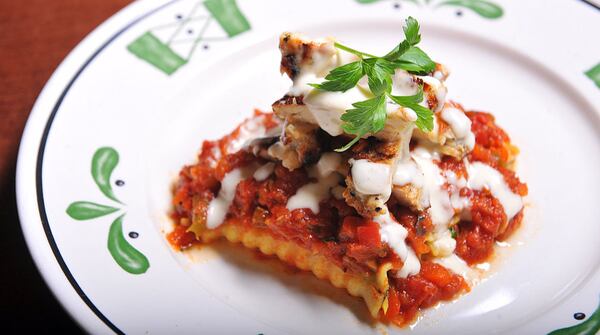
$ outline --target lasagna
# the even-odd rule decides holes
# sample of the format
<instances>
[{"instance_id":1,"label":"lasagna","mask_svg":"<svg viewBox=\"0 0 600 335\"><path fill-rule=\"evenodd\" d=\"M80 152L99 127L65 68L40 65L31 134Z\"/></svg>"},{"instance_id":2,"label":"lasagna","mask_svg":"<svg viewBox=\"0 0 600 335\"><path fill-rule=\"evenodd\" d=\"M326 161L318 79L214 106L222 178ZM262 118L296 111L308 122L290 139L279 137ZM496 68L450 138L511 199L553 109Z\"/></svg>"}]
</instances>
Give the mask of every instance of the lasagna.
<instances>
[{"instance_id":1,"label":"lasagna","mask_svg":"<svg viewBox=\"0 0 600 335\"><path fill-rule=\"evenodd\" d=\"M514 167L518 151L490 113L465 110L461 105L446 98L448 69L439 63L430 73L415 74L397 68L392 75L391 92L407 96L422 90L423 98L420 105L432 111L433 127L429 132L415 126L415 110L386 102L386 121L381 131L363 136L347 151L336 150L353 138L345 131L341 117L357 101L364 100L369 94L363 82L343 92L322 91L309 84L322 82L332 69L356 60L356 55L336 48L333 39L312 40L300 34L285 33L280 37L281 71L293 81L289 91L272 105L272 112L257 111L222 139L204 141L196 163L182 168L172 192L174 230L167 235L170 242L178 251L222 238L276 257L364 300L369 313L375 320L402 326L414 320L421 310L452 299L470 290L472 283L467 274L475 265L490 259L497 241L505 240L520 226L523 216L523 200L528 188L515 174Z\"/></svg>"}]
</instances>

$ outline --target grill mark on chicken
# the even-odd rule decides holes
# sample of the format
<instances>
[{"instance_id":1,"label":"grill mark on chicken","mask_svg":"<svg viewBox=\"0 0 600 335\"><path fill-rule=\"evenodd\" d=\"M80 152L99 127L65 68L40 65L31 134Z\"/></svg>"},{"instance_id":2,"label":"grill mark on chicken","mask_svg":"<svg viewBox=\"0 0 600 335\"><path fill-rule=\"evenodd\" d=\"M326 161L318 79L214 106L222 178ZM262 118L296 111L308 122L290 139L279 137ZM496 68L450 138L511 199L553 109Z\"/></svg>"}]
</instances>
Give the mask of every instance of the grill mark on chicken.
<instances>
[{"instance_id":1,"label":"grill mark on chicken","mask_svg":"<svg viewBox=\"0 0 600 335\"><path fill-rule=\"evenodd\" d=\"M316 48L317 48L322 44L315 42L308 42L302 39L301 36L286 32L281 35L279 46L282 56L280 69L281 73L286 73L293 81L299 73L302 65L312 61L312 54Z\"/></svg>"}]
</instances>

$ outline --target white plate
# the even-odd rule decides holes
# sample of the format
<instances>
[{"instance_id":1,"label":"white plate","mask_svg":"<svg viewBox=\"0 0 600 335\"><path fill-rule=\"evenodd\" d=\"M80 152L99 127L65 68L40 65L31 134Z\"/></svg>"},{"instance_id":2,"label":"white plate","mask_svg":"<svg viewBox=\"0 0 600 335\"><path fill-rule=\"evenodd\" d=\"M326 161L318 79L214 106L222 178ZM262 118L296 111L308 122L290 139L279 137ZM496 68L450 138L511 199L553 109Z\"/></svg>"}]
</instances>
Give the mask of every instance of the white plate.
<instances>
[{"instance_id":1,"label":"white plate","mask_svg":"<svg viewBox=\"0 0 600 335\"><path fill-rule=\"evenodd\" d=\"M49 286L76 320L91 333L243 333L247 334L306 333L380 333L382 329L365 321L363 303L307 275L282 272L276 265L258 262L241 249L219 246L188 254L174 253L165 241L170 184L184 164L192 162L203 140L221 137L256 108L267 109L290 85L278 72L277 36L282 30L302 31L314 36L330 35L367 50L382 51L401 39L401 24L407 15L415 16L422 24L423 46L432 57L450 67L449 95L469 109L491 111L521 149L518 172L530 188L524 228L511 240L512 247L500 251L490 278L456 301L428 311L411 331L416 334L545 333L584 322L574 319L574 313L585 313L588 321L596 308L600 292L600 205L600 42L600 11L581 1L448 1L377 1L339 0L317 1L184 0L168 1L137 1L94 30L65 60L51 78L36 102L22 139L17 172L17 194L21 222L31 252ZM87 221L73 218L91 216L90 212L66 210L78 200L105 205L107 214ZM96 166L116 165L112 173L91 171L94 157ZM388 333L410 332L390 327Z\"/></svg>"}]
</instances>

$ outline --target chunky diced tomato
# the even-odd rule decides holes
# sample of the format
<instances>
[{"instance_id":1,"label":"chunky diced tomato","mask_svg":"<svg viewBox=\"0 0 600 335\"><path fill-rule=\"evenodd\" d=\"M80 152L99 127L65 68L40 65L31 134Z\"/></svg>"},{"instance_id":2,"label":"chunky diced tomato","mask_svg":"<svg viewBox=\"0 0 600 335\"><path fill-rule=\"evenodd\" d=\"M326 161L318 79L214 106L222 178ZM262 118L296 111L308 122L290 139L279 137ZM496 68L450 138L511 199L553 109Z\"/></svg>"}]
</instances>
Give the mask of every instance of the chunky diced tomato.
<instances>
[{"instance_id":1,"label":"chunky diced tomato","mask_svg":"<svg viewBox=\"0 0 600 335\"><path fill-rule=\"evenodd\" d=\"M356 231L359 243L367 246L376 247L380 247L382 242L379 231L379 225L373 221L369 221L361 226L358 226Z\"/></svg>"},{"instance_id":2,"label":"chunky diced tomato","mask_svg":"<svg viewBox=\"0 0 600 335\"><path fill-rule=\"evenodd\" d=\"M391 286L388 292L388 308L386 313L385 314L386 320L390 321L395 317L397 316L400 311L400 300L398 291L392 286Z\"/></svg>"},{"instance_id":3,"label":"chunky diced tomato","mask_svg":"<svg viewBox=\"0 0 600 335\"><path fill-rule=\"evenodd\" d=\"M452 280L453 276L451 272L442 266L438 264L430 262L423 262L420 273L422 277L435 284L436 286L441 287L448 285Z\"/></svg>"},{"instance_id":4,"label":"chunky diced tomato","mask_svg":"<svg viewBox=\"0 0 600 335\"><path fill-rule=\"evenodd\" d=\"M195 234L191 232L187 232L187 227L178 224L172 232L167 235L167 238L170 244L176 247L181 250L191 247L194 243L196 241Z\"/></svg>"},{"instance_id":5,"label":"chunky diced tomato","mask_svg":"<svg viewBox=\"0 0 600 335\"><path fill-rule=\"evenodd\" d=\"M290 171L279 162L270 176L261 182L251 177L237 184L234 198L226 216L228 225L250 226L270 235L273 239L290 242L314 254L321 255L347 273L371 275L384 264L391 264L393 270L401 269L404 263L381 238L378 224L360 216L355 209L342 199L331 198L320 202L318 212L304 207L292 210L287 209L288 201L302 186L315 181L304 167ZM412 211L392 197L386 204L392 217L408 231L406 242L413 249L421 264L420 272L406 278L388 277L389 288L386 312L379 315L386 322L405 325L415 319L420 309L454 298L459 293L469 289L464 279L446 268L430 261L428 241L434 226L427 212ZM169 241L177 249L187 248L199 242L195 234L187 231L193 224L203 226L209 204L219 191L223 177L232 170L244 166L265 164L265 159L252 154L252 150L229 151L232 142L239 139L242 128L238 127L230 134L216 141L205 141L197 163L183 168L173 192L173 211L171 215L177 228L167 236ZM495 241L509 235L517 228L522 218L521 212L508 224L500 203L488 193L461 188L460 195L471 200L471 221L458 223L456 253L470 264L485 260L491 255ZM495 125L493 116L485 113L472 112L466 114L470 117L477 144L467 158L471 161L479 161L497 168L512 191L520 195L527 195L527 188L508 167L517 152L502 129ZM376 147L380 155L396 145L392 143L380 143L373 137L369 140L357 143L351 150L355 159L367 159L370 150ZM464 161L445 156L438 165L446 173L452 171L459 177L468 177ZM273 114L256 111L255 116L267 130L281 123ZM345 138L320 139L324 151L344 145ZM442 122L440 126L442 131L448 125ZM412 140L410 145L412 150L416 142Z\"/></svg>"},{"instance_id":6,"label":"chunky diced tomato","mask_svg":"<svg viewBox=\"0 0 600 335\"><path fill-rule=\"evenodd\" d=\"M343 219L341 227L338 236L340 241L347 242L356 241L357 237L357 227L362 223L363 219L359 217L352 216L348 216Z\"/></svg>"}]
</instances>

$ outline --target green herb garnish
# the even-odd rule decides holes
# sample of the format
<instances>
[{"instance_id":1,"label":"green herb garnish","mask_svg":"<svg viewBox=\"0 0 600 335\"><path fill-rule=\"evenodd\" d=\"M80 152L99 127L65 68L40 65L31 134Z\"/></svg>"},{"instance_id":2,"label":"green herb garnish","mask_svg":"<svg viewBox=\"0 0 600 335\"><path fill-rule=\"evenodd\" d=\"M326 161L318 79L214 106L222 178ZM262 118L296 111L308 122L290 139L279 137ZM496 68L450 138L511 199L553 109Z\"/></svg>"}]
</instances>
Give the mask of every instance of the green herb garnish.
<instances>
[{"instance_id":1,"label":"green herb garnish","mask_svg":"<svg viewBox=\"0 0 600 335\"><path fill-rule=\"evenodd\" d=\"M386 108L387 98L399 105L413 110L417 115L416 126L423 131L431 131L433 127L433 112L427 108L418 104L423 101L423 89L420 85L417 94L410 96L395 96L391 94L392 88L392 77L396 69L403 69L412 74L423 75L435 70L435 64L428 55L416 46L421 40L419 23L413 18L409 16L404 27L405 40L384 56L380 57L353 49L336 42L335 47L358 56L360 60L340 66L332 70L321 84L308 84L315 88L326 91L344 92L356 86L359 80L366 75L368 80L368 85L373 97L364 101L353 103L353 109L348 110L340 117L343 122L342 128L346 133L355 135L354 139L343 147L335 150L339 152L347 150L366 134L375 134L384 128L387 116Z\"/></svg>"},{"instance_id":2,"label":"green herb garnish","mask_svg":"<svg viewBox=\"0 0 600 335\"><path fill-rule=\"evenodd\" d=\"M449 228L450 234L451 232L451 237L454 239L456 239L458 234L456 227L453 226Z\"/></svg>"}]
</instances>

